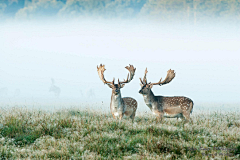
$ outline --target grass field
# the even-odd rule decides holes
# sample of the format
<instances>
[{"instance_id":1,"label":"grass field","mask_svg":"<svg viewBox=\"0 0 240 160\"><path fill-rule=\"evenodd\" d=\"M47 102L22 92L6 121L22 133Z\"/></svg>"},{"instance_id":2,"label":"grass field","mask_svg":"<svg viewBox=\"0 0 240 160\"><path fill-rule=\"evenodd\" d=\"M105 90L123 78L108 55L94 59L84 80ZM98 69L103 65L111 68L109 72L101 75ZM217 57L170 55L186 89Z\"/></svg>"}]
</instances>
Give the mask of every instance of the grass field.
<instances>
[{"instance_id":1,"label":"grass field","mask_svg":"<svg viewBox=\"0 0 240 160\"><path fill-rule=\"evenodd\" d=\"M155 119L152 115L140 113L136 116L134 123L127 119L122 120L120 123L112 118L110 114L87 110L68 109L52 112L41 110L29 110L22 108L14 108L10 109L2 109L0 115L0 153L1 159L212 159L236 159L240 158L240 112L222 112L199 113L192 116L193 123L184 124L181 120L171 119L166 119L161 123L155 123Z\"/></svg>"}]
</instances>

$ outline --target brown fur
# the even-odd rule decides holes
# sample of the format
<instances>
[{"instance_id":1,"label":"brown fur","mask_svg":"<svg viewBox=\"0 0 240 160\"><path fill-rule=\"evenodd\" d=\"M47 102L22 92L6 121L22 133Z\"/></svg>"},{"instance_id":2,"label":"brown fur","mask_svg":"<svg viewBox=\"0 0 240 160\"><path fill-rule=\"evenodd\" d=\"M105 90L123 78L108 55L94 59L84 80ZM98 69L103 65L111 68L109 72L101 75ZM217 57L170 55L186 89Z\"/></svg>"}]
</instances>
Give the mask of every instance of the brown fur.
<instances>
[{"instance_id":1,"label":"brown fur","mask_svg":"<svg viewBox=\"0 0 240 160\"><path fill-rule=\"evenodd\" d=\"M136 68L133 67L133 65L130 65L125 67L129 72L129 73L126 80L122 81L119 81L119 78L117 84L114 83L115 80L114 77L112 82L106 80L104 76L105 66L105 65L100 64L99 68L97 65L97 69L99 77L103 82L103 83L108 85L112 90L112 93L110 105L111 114L112 114L114 119L115 119L119 118L120 120L122 119L124 115L130 117L132 120L133 122L135 115L135 114L137 107L137 101L134 99L130 97L128 97L122 98L120 90L122 88L134 78Z\"/></svg>"},{"instance_id":2,"label":"brown fur","mask_svg":"<svg viewBox=\"0 0 240 160\"><path fill-rule=\"evenodd\" d=\"M186 97L173 97L155 96L152 91L151 88L152 90L153 85L160 85L160 86L168 83L172 81L172 80L175 76L174 70L169 70L167 75L164 81L161 81L161 80L157 83L147 83L146 74L147 74L147 70L146 68L145 73L143 80L142 81L140 77L141 86L141 90L138 92L143 95L145 103L152 111L157 117L158 120L162 120L163 117L172 118L182 118L184 117L187 123L190 119L190 113L192 112L193 106L193 101L190 99Z\"/></svg>"},{"instance_id":3,"label":"brown fur","mask_svg":"<svg viewBox=\"0 0 240 160\"><path fill-rule=\"evenodd\" d=\"M127 109L124 113L124 115L129 116L131 116L129 117L133 120L131 121L134 121L135 115L137 108L137 101L135 99L128 97L124 97L126 98L123 98L124 105L125 105ZM132 109L132 111L127 110L129 109Z\"/></svg>"}]
</instances>

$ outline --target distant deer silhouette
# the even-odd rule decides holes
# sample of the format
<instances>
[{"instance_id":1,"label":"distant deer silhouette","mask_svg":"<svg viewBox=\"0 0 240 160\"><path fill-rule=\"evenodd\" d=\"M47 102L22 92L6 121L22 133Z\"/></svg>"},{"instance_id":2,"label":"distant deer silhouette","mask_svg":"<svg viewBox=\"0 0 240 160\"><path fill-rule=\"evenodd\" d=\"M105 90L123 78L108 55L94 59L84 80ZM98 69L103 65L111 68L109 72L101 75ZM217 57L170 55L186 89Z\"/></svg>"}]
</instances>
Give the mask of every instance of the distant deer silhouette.
<instances>
[{"instance_id":1,"label":"distant deer silhouette","mask_svg":"<svg viewBox=\"0 0 240 160\"><path fill-rule=\"evenodd\" d=\"M49 89L49 92L53 92L56 97L60 97L59 96L61 92L61 89L55 85L55 81L52 77L51 81L52 83Z\"/></svg>"},{"instance_id":2,"label":"distant deer silhouette","mask_svg":"<svg viewBox=\"0 0 240 160\"><path fill-rule=\"evenodd\" d=\"M91 88L89 89L87 89L86 92L86 97L89 98L95 98L95 94L93 89Z\"/></svg>"}]
</instances>

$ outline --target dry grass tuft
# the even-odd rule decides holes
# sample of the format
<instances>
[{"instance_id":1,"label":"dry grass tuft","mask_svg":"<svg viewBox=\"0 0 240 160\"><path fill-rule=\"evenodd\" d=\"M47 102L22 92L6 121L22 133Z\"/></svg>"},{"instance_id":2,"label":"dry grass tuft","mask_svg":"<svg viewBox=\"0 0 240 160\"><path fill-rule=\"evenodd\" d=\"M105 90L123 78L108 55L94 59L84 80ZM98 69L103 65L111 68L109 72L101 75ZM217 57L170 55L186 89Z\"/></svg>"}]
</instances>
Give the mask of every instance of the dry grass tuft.
<instances>
[{"instance_id":1,"label":"dry grass tuft","mask_svg":"<svg viewBox=\"0 0 240 160\"><path fill-rule=\"evenodd\" d=\"M1 159L90 159L179 159L203 159L207 158L220 159L235 159L240 158L240 114L237 112L212 112L208 114L199 113L192 117L193 121L192 123L185 124L175 119L166 119L161 123L155 124L155 118L150 115L141 115L137 116L134 123L127 119L120 122L114 120L110 114L88 111L83 111L75 109L63 110L50 113L45 111L21 109L13 108L15 109L2 110L0 114L0 155Z\"/></svg>"}]
</instances>

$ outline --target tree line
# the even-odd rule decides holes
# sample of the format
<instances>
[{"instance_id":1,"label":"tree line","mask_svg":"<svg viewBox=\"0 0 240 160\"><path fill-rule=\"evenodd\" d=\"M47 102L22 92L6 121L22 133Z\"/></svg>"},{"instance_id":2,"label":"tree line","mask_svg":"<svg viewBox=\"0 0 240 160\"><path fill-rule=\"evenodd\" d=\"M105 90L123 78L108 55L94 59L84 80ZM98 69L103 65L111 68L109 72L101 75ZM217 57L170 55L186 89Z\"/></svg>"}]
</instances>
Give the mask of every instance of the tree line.
<instances>
[{"instance_id":1,"label":"tree line","mask_svg":"<svg viewBox=\"0 0 240 160\"><path fill-rule=\"evenodd\" d=\"M169 21L174 20L185 20L196 23L200 21L211 19L220 19L225 20L240 21L240 0L96 0L28 0L22 1L18 0L0 0L0 17L26 18L28 19L45 16L56 17L78 17L80 18L85 17L114 18L135 18L158 19Z\"/></svg>"}]
</instances>

